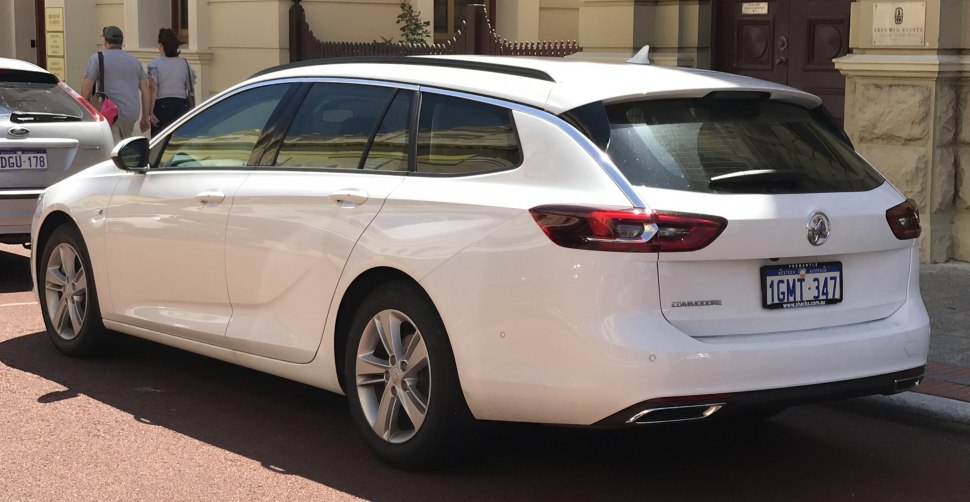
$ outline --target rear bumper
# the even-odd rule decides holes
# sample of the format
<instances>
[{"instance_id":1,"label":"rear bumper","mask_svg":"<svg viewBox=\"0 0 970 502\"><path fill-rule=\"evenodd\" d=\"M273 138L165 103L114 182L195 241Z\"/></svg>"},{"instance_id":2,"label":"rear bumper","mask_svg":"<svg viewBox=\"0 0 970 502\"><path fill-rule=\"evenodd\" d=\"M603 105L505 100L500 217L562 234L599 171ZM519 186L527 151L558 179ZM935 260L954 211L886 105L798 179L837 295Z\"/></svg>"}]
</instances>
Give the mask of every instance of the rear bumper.
<instances>
[{"instance_id":1,"label":"rear bumper","mask_svg":"<svg viewBox=\"0 0 970 502\"><path fill-rule=\"evenodd\" d=\"M13 189L11 190L0 190L0 243L13 244L29 243L30 239L30 233L32 218L36 208L38 198L44 189Z\"/></svg>"},{"instance_id":2,"label":"rear bumper","mask_svg":"<svg viewBox=\"0 0 970 502\"><path fill-rule=\"evenodd\" d=\"M688 420L706 418L717 413L718 417L751 410L768 409L786 406L851 398L879 394L890 395L911 390L921 382L925 369L925 365L912 369L869 377L842 381L775 389L700 396L682 396L655 399L641 402L600 421L594 425L608 427L625 426L656 422ZM713 407L717 408L705 417L701 415ZM648 415L658 420L645 419Z\"/></svg>"}]
</instances>

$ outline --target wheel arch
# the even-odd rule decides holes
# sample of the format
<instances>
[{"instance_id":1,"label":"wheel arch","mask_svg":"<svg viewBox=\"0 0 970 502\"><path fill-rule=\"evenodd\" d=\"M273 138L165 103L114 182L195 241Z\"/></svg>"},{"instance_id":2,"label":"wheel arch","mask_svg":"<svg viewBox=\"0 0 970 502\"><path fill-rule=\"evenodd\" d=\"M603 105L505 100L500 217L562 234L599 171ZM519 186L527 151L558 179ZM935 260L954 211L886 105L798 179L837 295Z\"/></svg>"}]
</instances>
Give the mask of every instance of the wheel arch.
<instances>
[{"instance_id":1,"label":"wheel arch","mask_svg":"<svg viewBox=\"0 0 970 502\"><path fill-rule=\"evenodd\" d=\"M76 222L66 212L59 210L55 210L48 214L44 220L37 235L36 242L32 244L35 254L39 253L38 257L35 261L35 285L40 276L38 275L42 266L41 260L39 256L43 254L47 242L53 232L62 225L70 225L81 235L80 229Z\"/></svg>"},{"instance_id":2,"label":"wheel arch","mask_svg":"<svg viewBox=\"0 0 970 502\"><path fill-rule=\"evenodd\" d=\"M359 275L348 287L343 294L338 308L334 331L333 353L340 387L346 393L344 378L344 360L343 356L349 336L350 326L359 307L368 294L386 284L399 281L408 282L422 292L429 302L434 305L429 294L413 277L398 269L389 267L376 267L368 270Z\"/></svg>"}]
</instances>

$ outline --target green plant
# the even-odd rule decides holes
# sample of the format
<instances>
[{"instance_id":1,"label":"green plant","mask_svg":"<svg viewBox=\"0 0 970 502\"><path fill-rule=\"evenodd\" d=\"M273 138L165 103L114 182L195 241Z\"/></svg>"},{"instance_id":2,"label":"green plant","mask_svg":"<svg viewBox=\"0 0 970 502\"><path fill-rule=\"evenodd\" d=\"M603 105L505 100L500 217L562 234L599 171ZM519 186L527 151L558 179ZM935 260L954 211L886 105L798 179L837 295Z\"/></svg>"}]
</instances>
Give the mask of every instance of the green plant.
<instances>
[{"instance_id":1,"label":"green plant","mask_svg":"<svg viewBox=\"0 0 970 502\"><path fill-rule=\"evenodd\" d=\"M401 12L397 17L396 24L400 25L400 29L402 42L409 43L424 44L431 35L430 28L430 21L422 21L420 17L420 11L416 11L409 1L403 0L400 3Z\"/></svg>"}]
</instances>

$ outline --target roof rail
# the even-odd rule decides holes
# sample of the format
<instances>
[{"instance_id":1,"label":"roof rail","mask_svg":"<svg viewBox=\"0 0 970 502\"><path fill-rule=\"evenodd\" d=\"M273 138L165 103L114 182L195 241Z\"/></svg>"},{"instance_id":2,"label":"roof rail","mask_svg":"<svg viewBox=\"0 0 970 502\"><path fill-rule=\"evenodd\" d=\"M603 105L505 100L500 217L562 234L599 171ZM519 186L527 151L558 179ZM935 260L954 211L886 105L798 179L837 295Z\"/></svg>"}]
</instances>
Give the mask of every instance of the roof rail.
<instances>
[{"instance_id":1,"label":"roof rail","mask_svg":"<svg viewBox=\"0 0 970 502\"><path fill-rule=\"evenodd\" d=\"M281 70L320 65L343 64L395 64L442 67L474 70L518 76L552 82L556 82L554 78L547 73L536 69L498 63L445 58L437 58L414 56L366 56L364 57L338 57L299 61L268 68L254 74L249 78L253 78Z\"/></svg>"}]
</instances>

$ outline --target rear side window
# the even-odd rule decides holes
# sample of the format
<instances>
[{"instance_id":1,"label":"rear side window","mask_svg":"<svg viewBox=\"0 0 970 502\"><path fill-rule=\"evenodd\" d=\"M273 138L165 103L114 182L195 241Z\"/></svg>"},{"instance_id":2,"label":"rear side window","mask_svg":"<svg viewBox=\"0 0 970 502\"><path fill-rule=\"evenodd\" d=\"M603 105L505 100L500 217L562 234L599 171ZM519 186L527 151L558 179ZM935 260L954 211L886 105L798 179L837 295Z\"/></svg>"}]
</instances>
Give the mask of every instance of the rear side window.
<instances>
[{"instance_id":1,"label":"rear side window","mask_svg":"<svg viewBox=\"0 0 970 502\"><path fill-rule=\"evenodd\" d=\"M301 168L358 169L370 138L395 92L394 88L346 84L319 83L311 89L290 126L277 157L275 166Z\"/></svg>"},{"instance_id":2,"label":"rear side window","mask_svg":"<svg viewBox=\"0 0 970 502\"><path fill-rule=\"evenodd\" d=\"M93 120L83 109L79 103L63 89L58 86L58 80L52 75L42 73L0 69L0 117L5 117L16 123L55 122Z\"/></svg>"},{"instance_id":3,"label":"rear side window","mask_svg":"<svg viewBox=\"0 0 970 502\"><path fill-rule=\"evenodd\" d=\"M230 96L204 110L180 126L171 135L161 154L159 167L197 168L202 167L237 167L247 165L257 141L273 113L291 85L287 84L276 84L249 89Z\"/></svg>"},{"instance_id":4,"label":"rear side window","mask_svg":"<svg viewBox=\"0 0 970 502\"><path fill-rule=\"evenodd\" d=\"M427 93L422 95L418 141L417 172L432 174L472 174L514 168L522 163L522 155L511 111L507 109L474 101L436 94Z\"/></svg>"},{"instance_id":5,"label":"rear side window","mask_svg":"<svg viewBox=\"0 0 970 502\"><path fill-rule=\"evenodd\" d=\"M705 98L647 101L607 105L606 110L610 126L610 137L606 152L631 183L637 185L709 193L802 193L866 191L883 184L883 179L843 141L836 137L829 128L816 121L808 110L794 105L758 99L717 99Z\"/></svg>"}]
</instances>

